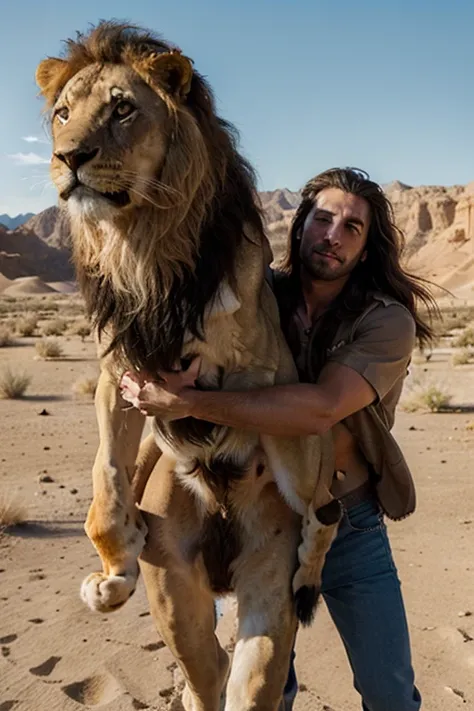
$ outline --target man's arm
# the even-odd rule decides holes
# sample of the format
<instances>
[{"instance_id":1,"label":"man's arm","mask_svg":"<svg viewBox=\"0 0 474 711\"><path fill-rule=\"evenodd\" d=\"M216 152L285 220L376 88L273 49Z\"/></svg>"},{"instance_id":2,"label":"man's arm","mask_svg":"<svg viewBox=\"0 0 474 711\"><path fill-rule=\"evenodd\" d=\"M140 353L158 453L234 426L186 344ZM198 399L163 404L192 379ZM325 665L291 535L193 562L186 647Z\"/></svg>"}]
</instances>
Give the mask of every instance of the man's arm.
<instances>
[{"instance_id":1,"label":"man's arm","mask_svg":"<svg viewBox=\"0 0 474 711\"><path fill-rule=\"evenodd\" d=\"M276 436L296 436L325 433L335 424L355 412L371 404L375 399L376 395L371 385L355 371L347 366L329 363L323 370L317 384L302 384L283 385L240 393L190 391L191 413L194 417L229 426L253 430Z\"/></svg>"},{"instance_id":2,"label":"man's arm","mask_svg":"<svg viewBox=\"0 0 474 711\"><path fill-rule=\"evenodd\" d=\"M180 386L182 376L178 374L167 374L167 382L163 385L150 382L144 386L134 404L145 414L171 419L189 416L225 425L277 436L300 436L324 433L342 419L370 404L376 396L372 386L354 370L344 365L328 363L323 370L317 384L300 384L282 385L242 392L204 391Z\"/></svg>"},{"instance_id":3,"label":"man's arm","mask_svg":"<svg viewBox=\"0 0 474 711\"><path fill-rule=\"evenodd\" d=\"M398 380L404 377L415 341L415 323L408 311L398 305L381 306L361 323L353 341L333 352L323 369L316 384L295 384L274 386L244 392L203 391L192 388L199 367L197 361L184 373L163 373L164 383L147 382L134 393L122 395L146 414L169 420L191 416L216 423L277 436L299 436L324 433L341 420L383 398Z\"/></svg>"}]
</instances>

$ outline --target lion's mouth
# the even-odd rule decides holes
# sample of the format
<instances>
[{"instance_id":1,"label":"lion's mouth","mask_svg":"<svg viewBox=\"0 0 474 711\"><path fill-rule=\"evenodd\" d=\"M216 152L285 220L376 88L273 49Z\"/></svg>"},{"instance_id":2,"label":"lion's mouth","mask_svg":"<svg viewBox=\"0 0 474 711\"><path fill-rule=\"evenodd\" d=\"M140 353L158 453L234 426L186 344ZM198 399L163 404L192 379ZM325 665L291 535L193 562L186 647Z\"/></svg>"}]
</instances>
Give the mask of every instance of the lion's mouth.
<instances>
[{"instance_id":1,"label":"lion's mouth","mask_svg":"<svg viewBox=\"0 0 474 711\"><path fill-rule=\"evenodd\" d=\"M124 207L130 204L131 200L128 192L124 190L114 191L106 191L102 192L78 182L76 182L61 193L61 198L67 200L74 194L79 197L88 195L89 197L98 196L105 199L117 207Z\"/></svg>"},{"instance_id":2,"label":"lion's mouth","mask_svg":"<svg viewBox=\"0 0 474 711\"><path fill-rule=\"evenodd\" d=\"M100 192L99 194L106 199L111 202L115 205L119 207L124 207L130 204L130 197L127 191L121 190L123 191L109 192Z\"/></svg>"}]
</instances>

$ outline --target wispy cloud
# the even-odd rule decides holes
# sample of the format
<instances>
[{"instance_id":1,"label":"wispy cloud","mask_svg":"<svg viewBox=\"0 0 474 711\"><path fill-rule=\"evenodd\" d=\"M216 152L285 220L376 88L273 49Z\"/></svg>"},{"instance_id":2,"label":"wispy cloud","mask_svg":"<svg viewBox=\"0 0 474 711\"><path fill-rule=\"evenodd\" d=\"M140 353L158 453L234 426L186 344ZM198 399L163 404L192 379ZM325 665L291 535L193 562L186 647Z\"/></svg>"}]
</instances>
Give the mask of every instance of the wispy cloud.
<instances>
[{"instance_id":1,"label":"wispy cloud","mask_svg":"<svg viewBox=\"0 0 474 711\"><path fill-rule=\"evenodd\" d=\"M41 156L36 153L32 152L27 153L19 152L20 153L10 154L8 157L14 161L18 165L38 165L47 164L50 162L48 159Z\"/></svg>"},{"instance_id":2,"label":"wispy cloud","mask_svg":"<svg viewBox=\"0 0 474 711\"><path fill-rule=\"evenodd\" d=\"M28 143L39 143L46 144L49 142L48 141L42 138L35 136L31 135L26 136L22 137L22 140Z\"/></svg>"}]
</instances>

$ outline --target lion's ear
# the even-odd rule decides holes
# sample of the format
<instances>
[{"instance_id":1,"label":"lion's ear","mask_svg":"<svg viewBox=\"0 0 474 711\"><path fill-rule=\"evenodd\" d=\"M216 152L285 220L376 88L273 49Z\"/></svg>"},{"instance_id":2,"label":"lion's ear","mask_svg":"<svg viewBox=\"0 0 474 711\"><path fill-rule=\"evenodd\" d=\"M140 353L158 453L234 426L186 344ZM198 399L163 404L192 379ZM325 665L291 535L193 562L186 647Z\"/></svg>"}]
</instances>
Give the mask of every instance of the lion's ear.
<instances>
[{"instance_id":1,"label":"lion's ear","mask_svg":"<svg viewBox=\"0 0 474 711\"><path fill-rule=\"evenodd\" d=\"M56 58L49 58L42 61L37 68L35 78L41 93L45 98L49 105L53 105L60 91L66 83L66 78L68 74L68 63L64 60Z\"/></svg>"},{"instance_id":2,"label":"lion's ear","mask_svg":"<svg viewBox=\"0 0 474 711\"><path fill-rule=\"evenodd\" d=\"M154 83L156 83L164 88L170 95L185 98L190 91L193 72L192 60L186 57L176 50L168 52L154 55L148 59L147 65L147 72Z\"/></svg>"}]
</instances>

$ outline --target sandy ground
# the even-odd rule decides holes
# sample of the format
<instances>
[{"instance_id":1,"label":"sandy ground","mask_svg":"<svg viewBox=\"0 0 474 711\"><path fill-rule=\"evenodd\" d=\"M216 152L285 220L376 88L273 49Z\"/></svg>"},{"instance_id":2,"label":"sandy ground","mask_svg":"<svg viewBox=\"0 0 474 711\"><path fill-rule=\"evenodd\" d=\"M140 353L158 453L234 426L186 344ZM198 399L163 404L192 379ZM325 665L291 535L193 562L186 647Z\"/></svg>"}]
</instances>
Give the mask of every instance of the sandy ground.
<instances>
[{"instance_id":1,"label":"sandy ground","mask_svg":"<svg viewBox=\"0 0 474 711\"><path fill-rule=\"evenodd\" d=\"M77 378L97 371L93 345L76 338L62 339L67 357L59 361L34 361L34 339L20 339L21 346L0 349L0 368L7 363L20 367L33 376L27 396L17 401L0 401L0 494L16 494L26 507L29 525L0 535L0 711L79 711L86 708L120 711L136 709L181 709L179 694L182 681L172 657L154 631L142 585L123 609L110 616L90 613L79 600L78 589L85 574L97 569L98 559L82 528L91 496L90 470L98 440L92 401L74 399L70 388ZM410 625L417 678L427 711L448 711L474 707L474 613L474 569L474 478L472 474L473 430L467 427L474 419L474 412L464 411L447 414L399 414L396 430L417 481L419 503L417 513L404 522L388 524L403 587ZM311 629L300 632L297 644L297 668L301 688L295 711L358 711L360 707L343 649L323 604ZM467 407L474 398L474 366L450 367L449 356L441 353L415 368L416 375L442 382L455 393L455 401ZM233 630L233 614L228 610L218 626L224 644L228 644ZM39 475L49 475L51 482L39 482Z\"/></svg>"}]
</instances>

